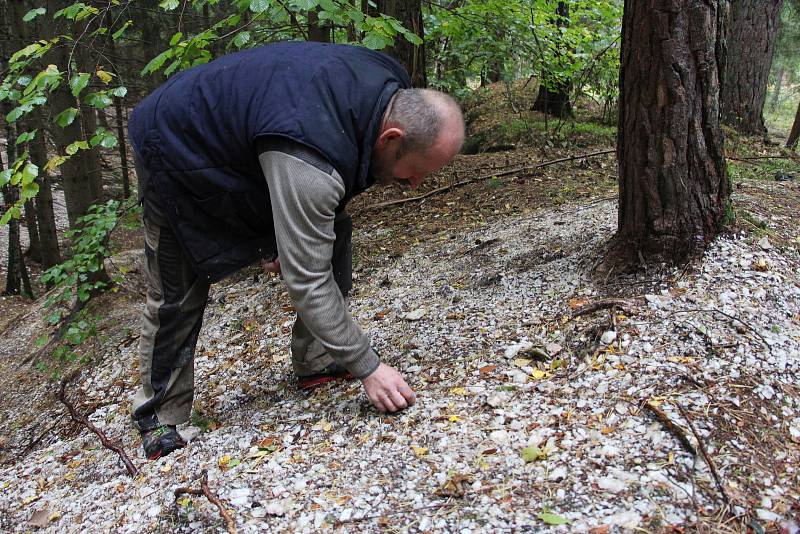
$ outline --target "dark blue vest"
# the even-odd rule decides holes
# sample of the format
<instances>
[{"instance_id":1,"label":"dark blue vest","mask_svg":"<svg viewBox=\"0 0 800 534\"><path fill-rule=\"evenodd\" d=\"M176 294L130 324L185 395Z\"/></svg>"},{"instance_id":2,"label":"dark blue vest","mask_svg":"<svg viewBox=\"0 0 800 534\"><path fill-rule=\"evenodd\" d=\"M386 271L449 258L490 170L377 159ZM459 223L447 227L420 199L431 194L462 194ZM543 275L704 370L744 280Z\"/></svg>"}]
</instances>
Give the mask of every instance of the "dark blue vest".
<instances>
[{"instance_id":1,"label":"dark blue vest","mask_svg":"<svg viewBox=\"0 0 800 534\"><path fill-rule=\"evenodd\" d=\"M232 54L177 74L142 101L134 110L129 123L130 140L145 167L150 171L151 191L145 193L157 200L197 272L213 282L257 260L277 254L268 190L258 160L256 141L261 136L284 136L319 151L343 177L346 193L340 208L375 181L369 174L371 152L379 132L381 117L396 90L410 87L410 79L400 64L380 53L356 46L298 42L273 44Z\"/></svg>"}]
</instances>

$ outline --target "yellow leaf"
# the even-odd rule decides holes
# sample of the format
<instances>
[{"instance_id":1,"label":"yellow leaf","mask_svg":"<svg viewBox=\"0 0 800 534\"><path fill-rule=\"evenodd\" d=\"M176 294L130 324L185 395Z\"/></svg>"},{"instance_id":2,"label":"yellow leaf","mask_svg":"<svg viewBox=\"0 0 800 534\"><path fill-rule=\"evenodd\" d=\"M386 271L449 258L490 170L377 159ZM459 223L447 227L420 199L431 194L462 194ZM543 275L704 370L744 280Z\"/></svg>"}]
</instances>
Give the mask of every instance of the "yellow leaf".
<instances>
[{"instance_id":1,"label":"yellow leaf","mask_svg":"<svg viewBox=\"0 0 800 534\"><path fill-rule=\"evenodd\" d=\"M460 420L460 418L456 415L450 415L447 419L451 422L459 422Z\"/></svg>"},{"instance_id":2,"label":"yellow leaf","mask_svg":"<svg viewBox=\"0 0 800 534\"><path fill-rule=\"evenodd\" d=\"M450 394L457 395L467 395L467 391L466 388L462 387L456 387L449 390Z\"/></svg>"},{"instance_id":3,"label":"yellow leaf","mask_svg":"<svg viewBox=\"0 0 800 534\"><path fill-rule=\"evenodd\" d=\"M25 498L22 502L22 504L25 505L29 504L39 499L40 497L39 495L36 495Z\"/></svg>"},{"instance_id":4,"label":"yellow leaf","mask_svg":"<svg viewBox=\"0 0 800 534\"><path fill-rule=\"evenodd\" d=\"M413 452L416 457L422 457L428 454L429 449L425 447L420 447L412 445L411 447Z\"/></svg>"},{"instance_id":5,"label":"yellow leaf","mask_svg":"<svg viewBox=\"0 0 800 534\"><path fill-rule=\"evenodd\" d=\"M531 359L519 358L515 359L513 363L518 367L523 367L528 365L531 363Z\"/></svg>"},{"instance_id":6,"label":"yellow leaf","mask_svg":"<svg viewBox=\"0 0 800 534\"><path fill-rule=\"evenodd\" d=\"M107 84L112 80L115 75L112 73L110 73L100 69L99 68L96 72L97 77L104 83Z\"/></svg>"},{"instance_id":7,"label":"yellow leaf","mask_svg":"<svg viewBox=\"0 0 800 534\"><path fill-rule=\"evenodd\" d=\"M227 467L231 460L231 456L229 455L224 455L219 459L218 463L219 467L223 469Z\"/></svg>"},{"instance_id":8,"label":"yellow leaf","mask_svg":"<svg viewBox=\"0 0 800 534\"><path fill-rule=\"evenodd\" d=\"M61 516L61 513L57 511L54 511L49 515L48 520L50 522L58 520Z\"/></svg>"},{"instance_id":9,"label":"yellow leaf","mask_svg":"<svg viewBox=\"0 0 800 534\"><path fill-rule=\"evenodd\" d=\"M60 166L67 158L63 156L56 155L51 158L44 166L44 171L49 171L54 169Z\"/></svg>"},{"instance_id":10,"label":"yellow leaf","mask_svg":"<svg viewBox=\"0 0 800 534\"><path fill-rule=\"evenodd\" d=\"M187 506L191 503L191 499L187 496L179 499L176 501L180 506L185 507Z\"/></svg>"},{"instance_id":11,"label":"yellow leaf","mask_svg":"<svg viewBox=\"0 0 800 534\"><path fill-rule=\"evenodd\" d=\"M172 467L168 465L163 465L165 466L161 466L159 470L163 473L167 473L171 471Z\"/></svg>"},{"instance_id":12,"label":"yellow leaf","mask_svg":"<svg viewBox=\"0 0 800 534\"><path fill-rule=\"evenodd\" d=\"M536 380L549 377L551 373L538 369L534 369L531 374L531 377Z\"/></svg>"},{"instance_id":13,"label":"yellow leaf","mask_svg":"<svg viewBox=\"0 0 800 534\"><path fill-rule=\"evenodd\" d=\"M328 422L323 422L322 427L322 429L326 432L330 432L332 429L332 423Z\"/></svg>"}]
</instances>

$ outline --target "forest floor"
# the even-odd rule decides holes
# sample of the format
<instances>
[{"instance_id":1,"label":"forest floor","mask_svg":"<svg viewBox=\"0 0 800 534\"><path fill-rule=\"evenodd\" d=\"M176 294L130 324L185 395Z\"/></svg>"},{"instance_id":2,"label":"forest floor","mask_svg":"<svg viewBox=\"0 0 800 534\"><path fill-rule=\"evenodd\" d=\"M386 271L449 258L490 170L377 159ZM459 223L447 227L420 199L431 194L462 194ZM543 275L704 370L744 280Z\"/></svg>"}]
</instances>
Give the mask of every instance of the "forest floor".
<instances>
[{"instance_id":1,"label":"forest floor","mask_svg":"<svg viewBox=\"0 0 800 534\"><path fill-rule=\"evenodd\" d=\"M140 251L121 250L108 265L124 282L92 304L89 315L98 332L80 351L89 361L67 387L67 397L91 422L124 447L139 473L129 477L117 456L71 419L55 395L66 369L47 357L33 358L37 338L48 331L40 301L17 305L0 323L0 531L217 532L226 528L218 509L202 496L174 496L177 487L199 488L202 472L241 532L615 532L620 531L797 532L800 513L800 175L790 162L793 181L774 181L776 160L747 160L735 168L734 220L703 256L680 269L652 266L638 275L597 278L592 272L616 226L616 185L613 153L529 169L540 162L611 148L587 142L582 146L549 146L461 156L420 191L372 190L353 203L355 286L350 308L388 364L398 367L418 394L418 405L395 416L382 415L371 408L358 383L334 384L308 394L294 388L287 344L294 311L280 281L252 268L212 288L195 364L196 392L193 420L180 430L191 440L187 448L151 463L144 459L129 417L129 400L136 388L138 316L142 301ZM736 156L759 157L775 149L741 141ZM442 187L452 188L423 200L375 207ZM117 243L134 243L130 227Z\"/></svg>"}]
</instances>

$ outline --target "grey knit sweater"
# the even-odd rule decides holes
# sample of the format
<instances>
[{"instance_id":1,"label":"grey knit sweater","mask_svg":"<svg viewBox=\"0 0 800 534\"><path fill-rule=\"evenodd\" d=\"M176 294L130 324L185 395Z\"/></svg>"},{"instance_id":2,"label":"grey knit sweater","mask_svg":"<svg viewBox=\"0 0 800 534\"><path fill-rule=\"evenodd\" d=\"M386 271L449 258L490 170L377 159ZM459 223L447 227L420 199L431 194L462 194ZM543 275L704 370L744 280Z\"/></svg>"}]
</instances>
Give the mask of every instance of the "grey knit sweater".
<instances>
[{"instance_id":1,"label":"grey knit sweater","mask_svg":"<svg viewBox=\"0 0 800 534\"><path fill-rule=\"evenodd\" d=\"M334 226L335 211L345 193L343 182L338 172L328 165L313 164L300 153L292 155L276 150L267 150L260 153L259 160L268 184L281 270L290 297L295 305L298 315L335 361L343 366L356 377L362 378L372 373L380 363L377 355L370 345L370 340L349 313L346 303L334 280L331 262L335 237Z\"/></svg>"}]
</instances>

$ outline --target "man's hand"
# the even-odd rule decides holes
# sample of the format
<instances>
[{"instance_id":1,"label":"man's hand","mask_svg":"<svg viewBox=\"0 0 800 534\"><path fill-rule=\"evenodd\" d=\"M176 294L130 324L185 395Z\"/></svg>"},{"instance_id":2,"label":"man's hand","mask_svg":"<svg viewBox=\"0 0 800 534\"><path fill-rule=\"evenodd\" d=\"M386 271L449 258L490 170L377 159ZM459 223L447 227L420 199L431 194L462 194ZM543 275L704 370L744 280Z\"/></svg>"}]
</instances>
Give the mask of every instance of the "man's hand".
<instances>
[{"instance_id":1,"label":"man's hand","mask_svg":"<svg viewBox=\"0 0 800 534\"><path fill-rule=\"evenodd\" d=\"M381 363L373 373L362 379L362 383L369 399L376 408L382 412L395 412L415 404L416 398L414 393L399 373L390 366Z\"/></svg>"},{"instance_id":2,"label":"man's hand","mask_svg":"<svg viewBox=\"0 0 800 534\"><path fill-rule=\"evenodd\" d=\"M281 274L281 267L279 258L276 257L273 261L262 261L262 266L266 273L274 273Z\"/></svg>"}]
</instances>

